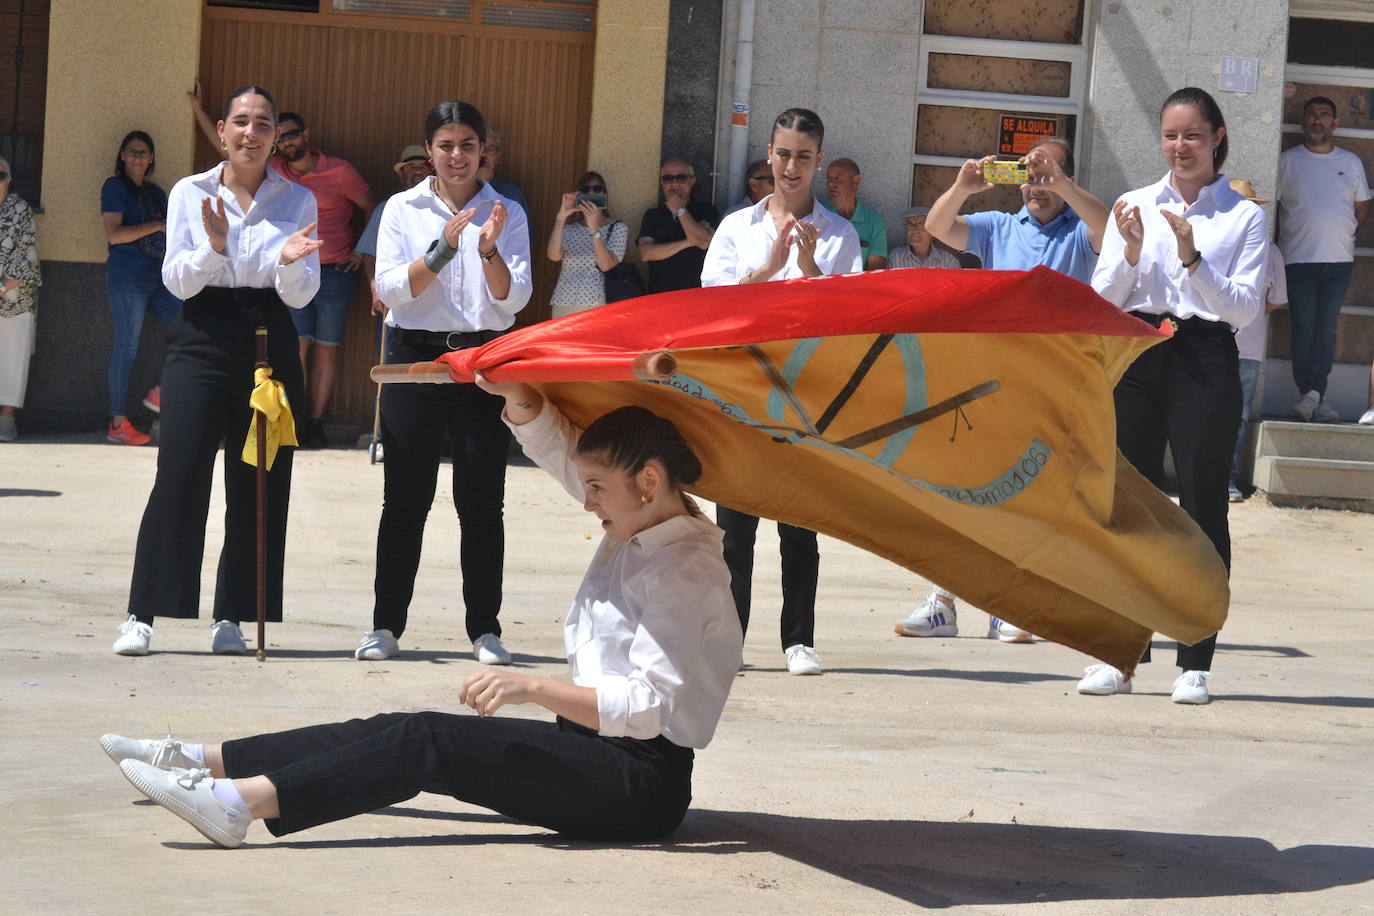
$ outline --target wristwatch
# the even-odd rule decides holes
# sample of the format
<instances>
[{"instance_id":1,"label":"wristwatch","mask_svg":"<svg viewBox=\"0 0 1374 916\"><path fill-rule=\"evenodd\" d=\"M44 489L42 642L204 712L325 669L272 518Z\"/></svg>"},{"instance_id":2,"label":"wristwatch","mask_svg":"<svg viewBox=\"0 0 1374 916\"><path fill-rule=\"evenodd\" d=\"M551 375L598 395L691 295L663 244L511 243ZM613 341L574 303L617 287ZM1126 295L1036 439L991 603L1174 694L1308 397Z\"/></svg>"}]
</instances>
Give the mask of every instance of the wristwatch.
<instances>
[{"instance_id":1,"label":"wristwatch","mask_svg":"<svg viewBox=\"0 0 1374 916\"><path fill-rule=\"evenodd\" d=\"M675 212L675 217L680 220L681 217L688 212L687 207L679 207Z\"/></svg>"},{"instance_id":2,"label":"wristwatch","mask_svg":"<svg viewBox=\"0 0 1374 916\"><path fill-rule=\"evenodd\" d=\"M595 239L604 239L605 237L604 232L602 228L599 228L590 234Z\"/></svg>"}]
</instances>

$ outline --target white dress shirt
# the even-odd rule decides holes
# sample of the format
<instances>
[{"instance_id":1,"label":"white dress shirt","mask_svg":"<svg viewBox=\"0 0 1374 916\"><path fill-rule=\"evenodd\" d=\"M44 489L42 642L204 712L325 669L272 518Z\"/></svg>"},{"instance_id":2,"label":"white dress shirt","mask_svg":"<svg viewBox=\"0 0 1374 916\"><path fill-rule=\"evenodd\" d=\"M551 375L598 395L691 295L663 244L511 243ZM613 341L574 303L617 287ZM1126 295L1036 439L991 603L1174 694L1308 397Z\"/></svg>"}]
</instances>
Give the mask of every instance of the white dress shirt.
<instances>
[{"instance_id":1,"label":"white dress shirt","mask_svg":"<svg viewBox=\"0 0 1374 916\"><path fill-rule=\"evenodd\" d=\"M737 284L768 261L778 231L768 209L770 195L755 204L727 215L716 230L706 254L701 281L703 287ZM863 254L858 236L850 222L815 201L811 213L801 220L813 224L817 230L815 262L823 275L858 273L863 270ZM805 276L797 263L798 247L795 241L790 247L786 265L770 279L778 281Z\"/></svg>"},{"instance_id":2,"label":"white dress shirt","mask_svg":"<svg viewBox=\"0 0 1374 916\"><path fill-rule=\"evenodd\" d=\"M741 664L743 637L722 552L723 531L698 513L673 518L640 532L624 543L602 540L564 621L565 645L575 684L596 689L600 735L652 739L661 734L680 747L703 748L709 743ZM574 459L578 431L547 399L537 419L510 427L527 455L556 479L580 502L586 498Z\"/></svg>"},{"instance_id":3,"label":"white dress shirt","mask_svg":"<svg viewBox=\"0 0 1374 916\"><path fill-rule=\"evenodd\" d=\"M226 164L222 162L207 171L180 179L169 194L165 254L162 266L163 283L172 294L186 301L208 287L239 288L274 288L286 306L302 308L312 300L320 287L320 263L317 251L286 265L279 264L282 245L289 236L318 220L315 196L308 190L285 179L269 167L246 214L231 191L222 184L222 172ZM223 200L229 227L224 255L212 249L202 216L201 203L206 198Z\"/></svg>"},{"instance_id":4,"label":"white dress shirt","mask_svg":"<svg viewBox=\"0 0 1374 916\"><path fill-rule=\"evenodd\" d=\"M1100 256L1090 284L1098 293L1125 310L1226 322L1236 329L1250 324L1262 311L1268 239L1266 220L1262 209L1232 190L1225 175L1202 188L1193 204L1187 206L1166 175L1158 183L1121 195L1128 207L1139 207L1145 235L1139 260L1134 267L1124 257L1124 241L1113 218L1108 220ZM1179 258L1176 235L1159 211L1163 208L1186 217L1192 227L1194 245L1203 258L1191 276Z\"/></svg>"},{"instance_id":5,"label":"white dress shirt","mask_svg":"<svg viewBox=\"0 0 1374 916\"><path fill-rule=\"evenodd\" d=\"M409 265L425 255L454 215L432 190L433 178L389 197L382 215L377 244L375 283L379 297L390 308L385 320L389 326L420 330L459 332L507 329L513 325L516 314L528 303L532 290L527 215L517 203L498 194L484 181L475 195L458 207L478 211L459 236L458 252L419 296L411 296ZM504 299L493 296L486 281L479 253L480 229L497 201L504 205L508 214L496 245L510 273L510 290Z\"/></svg>"}]
</instances>

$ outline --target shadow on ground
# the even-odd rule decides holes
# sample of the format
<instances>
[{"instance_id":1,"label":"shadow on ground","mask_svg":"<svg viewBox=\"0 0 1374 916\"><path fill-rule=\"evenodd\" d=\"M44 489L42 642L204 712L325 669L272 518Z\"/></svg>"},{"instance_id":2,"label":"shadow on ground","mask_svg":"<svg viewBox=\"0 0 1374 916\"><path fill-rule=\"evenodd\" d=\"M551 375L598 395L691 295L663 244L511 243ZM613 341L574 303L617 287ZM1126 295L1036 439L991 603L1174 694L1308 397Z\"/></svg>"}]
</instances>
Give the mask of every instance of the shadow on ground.
<instances>
[{"instance_id":1,"label":"shadow on ground","mask_svg":"<svg viewBox=\"0 0 1374 916\"><path fill-rule=\"evenodd\" d=\"M492 843L541 846L570 851L622 848L695 855L773 854L925 908L1096 900L1162 900L1307 893L1374 880L1374 847L1311 845L1280 849L1260 838L1006 824L896 820L831 820L749 812L693 810L668 843L631 845L587 843L547 834L488 832L406 837L272 842L251 847L306 849L471 846ZM514 822L497 814L462 811L447 812L395 806L377 811L378 815L494 826ZM171 848L210 849L206 843L166 843ZM759 877L773 887L775 879Z\"/></svg>"}]
</instances>

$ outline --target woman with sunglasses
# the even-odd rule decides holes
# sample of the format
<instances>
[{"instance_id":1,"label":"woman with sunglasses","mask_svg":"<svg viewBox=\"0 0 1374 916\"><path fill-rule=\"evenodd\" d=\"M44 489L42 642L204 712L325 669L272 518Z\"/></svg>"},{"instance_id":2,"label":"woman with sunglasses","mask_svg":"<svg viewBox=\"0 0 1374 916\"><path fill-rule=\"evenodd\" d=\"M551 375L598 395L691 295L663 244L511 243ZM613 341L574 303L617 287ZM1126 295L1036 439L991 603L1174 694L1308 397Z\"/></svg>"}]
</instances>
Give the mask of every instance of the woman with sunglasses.
<instances>
[{"instance_id":1,"label":"woman with sunglasses","mask_svg":"<svg viewBox=\"0 0 1374 916\"><path fill-rule=\"evenodd\" d=\"M145 445L151 437L133 426L126 413L129 379L138 349L144 317L149 311L165 326L170 327L183 305L162 283L161 271L166 245L167 194L150 179L155 167L155 149L152 138L144 131L134 129L123 138L115 163L115 175L105 181L101 194L101 217L108 245L106 277L107 296L111 312L113 346L107 373L110 421L106 439L117 444ZM142 404L155 413L160 412L160 379L144 398Z\"/></svg>"},{"instance_id":2,"label":"woman with sunglasses","mask_svg":"<svg viewBox=\"0 0 1374 916\"><path fill-rule=\"evenodd\" d=\"M546 250L549 260L562 263L557 283L551 298L552 317L557 318L606 304L605 273L615 268L623 258L627 242L628 228L624 222L612 218L609 213L607 185L599 172L587 171L578 179L576 191L563 194Z\"/></svg>"},{"instance_id":3,"label":"woman with sunglasses","mask_svg":"<svg viewBox=\"0 0 1374 916\"><path fill-rule=\"evenodd\" d=\"M644 212L637 242L641 258L649 267L649 293L701 287L702 266L716 227L720 221L718 212L712 205L693 200L696 179L693 167L683 159L667 159L660 168L659 206Z\"/></svg>"},{"instance_id":4,"label":"woman with sunglasses","mask_svg":"<svg viewBox=\"0 0 1374 916\"><path fill-rule=\"evenodd\" d=\"M161 270L162 283L185 304L171 331L164 371L160 443L155 480L139 530L127 613L112 651L121 655L147 655L155 616L198 618L201 568L216 456L221 440L224 444L225 529L214 598L211 650L216 654L245 654L247 650L238 621L254 617L256 597L256 468L240 460L253 413L248 401L255 384L255 328L266 326L272 377L283 383L290 404L300 404L304 389L295 328L287 308L301 308L315 296L320 284L319 240L314 239L317 211L314 195L267 168L278 117L274 100L260 87L246 86L231 94L215 132L225 159L207 171L179 180L169 194L166 251ZM284 447L269 459L265 488L266 612L268 620L281 621L284 555L293 451Z\"/></svg>"}]
</instances>

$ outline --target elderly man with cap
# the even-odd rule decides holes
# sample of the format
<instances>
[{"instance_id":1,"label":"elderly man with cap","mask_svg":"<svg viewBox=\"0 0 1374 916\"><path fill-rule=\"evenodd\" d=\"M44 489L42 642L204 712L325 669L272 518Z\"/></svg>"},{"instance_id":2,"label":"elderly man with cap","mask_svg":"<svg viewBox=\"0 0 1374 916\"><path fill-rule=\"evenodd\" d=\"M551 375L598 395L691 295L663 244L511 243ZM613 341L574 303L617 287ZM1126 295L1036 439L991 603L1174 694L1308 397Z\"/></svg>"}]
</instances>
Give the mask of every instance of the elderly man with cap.
<instances>
[{"instance_id":1,"label":"elderly man with cap","mask_svg":"<svg viewBox=\"0 0 1374 916\"><path fill-rule=\"evenodd\" d=\"M961 264L956 256L946 249L936 245L925 225L930 207L913 207L901 215L905 229L905 245L890 249L887 266L891 269L910 268L960 268Z\"/></svg>"}]
</instances>

